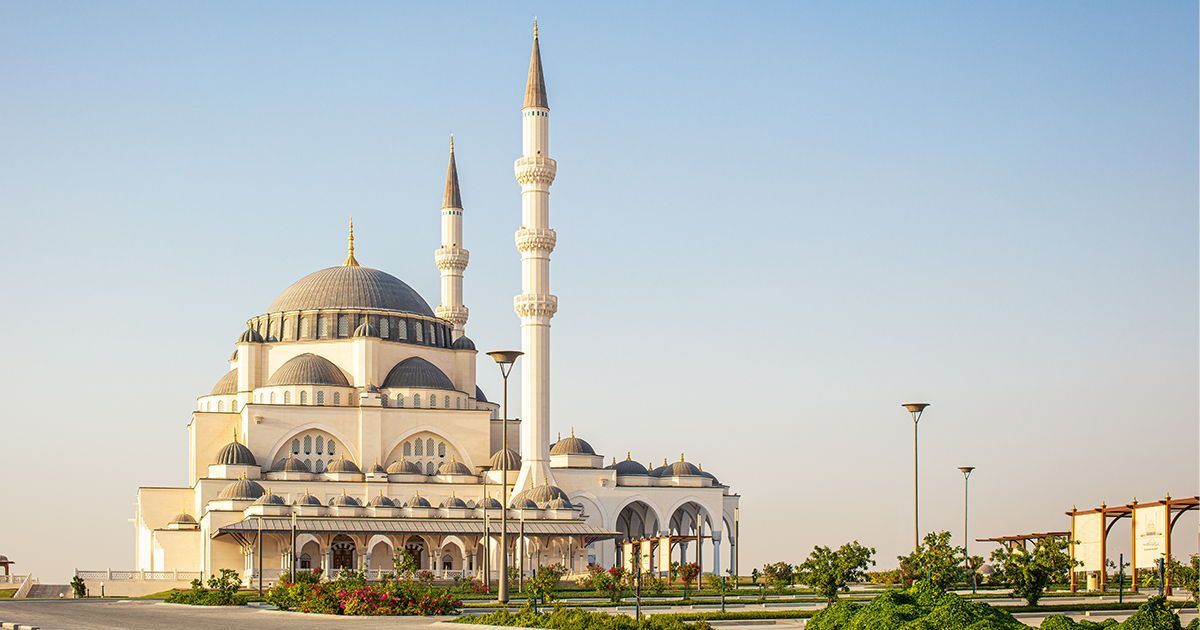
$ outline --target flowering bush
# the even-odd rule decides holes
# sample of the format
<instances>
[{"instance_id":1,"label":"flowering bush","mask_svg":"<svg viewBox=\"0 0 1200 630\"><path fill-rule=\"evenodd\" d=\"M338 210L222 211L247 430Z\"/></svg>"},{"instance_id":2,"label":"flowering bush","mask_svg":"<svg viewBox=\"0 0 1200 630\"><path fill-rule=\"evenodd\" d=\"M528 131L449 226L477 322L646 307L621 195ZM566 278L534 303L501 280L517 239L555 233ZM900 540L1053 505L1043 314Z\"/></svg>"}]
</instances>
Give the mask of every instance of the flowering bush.
<instances>
[{"instance_id":1,"label":"flowering bush","mask_svg":"<svg viewBox=\"0 0 1200 630\"><path fill-rule=\"evenodd\" d=\"M235 597L242 584L241 578L236 571L229 569L221 569L220 576L211 575L205 588L200 579L193 579L190 590L174 590L166 597L165 602L194 605L221 606L240 605Z\"/></svg>"},{"instance_id":2,"label":"flowering bush","mask_svg":"<svg viewBox=\"0 0 1200 630\"><path fill-rule=\"evenodd\" d=\"M333 582L298 581L294 583L284 579L267 594L266 600L282 610L355 616L407 615L444 615L456 613L463 602L448 591L409 579L394 579L374 584L368 583L357 573L342 573Z\"/></svg>"}]
</instances>

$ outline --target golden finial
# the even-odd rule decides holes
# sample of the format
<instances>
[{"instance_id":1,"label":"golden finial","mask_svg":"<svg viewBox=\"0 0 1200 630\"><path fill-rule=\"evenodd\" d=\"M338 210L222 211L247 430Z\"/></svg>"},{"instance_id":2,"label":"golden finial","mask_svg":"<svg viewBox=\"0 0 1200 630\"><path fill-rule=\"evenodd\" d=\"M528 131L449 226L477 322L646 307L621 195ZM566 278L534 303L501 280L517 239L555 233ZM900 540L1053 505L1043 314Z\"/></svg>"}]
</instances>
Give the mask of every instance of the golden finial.
<instances>
[{"instance_id":1,"label":"golden finial","mask_svg":"<svg viewBox=\"0 0 1200 630\"><path fill-rule=\"evenodd\" d=\"M627 461L631 461L632 460L631 455L631 451L627 451Z\"/></svg>"},{"instance_id":2,"label":"golden finial","mask_svg":"<svg viewBox=\"0 0 1200 630\"><path fill-rule=\"evenodd\" d=\"M557 437L557 441L561 441L562 439L562 437L561 432L558 432Z\"/></svg>"},{"instance_id":3,"label":"golden finial","mask_svg":"<svg viewBox=\"0 0 1200 630\"><path fill-rule=\"evenodd\" d=\"M451 154L453 154L455 149L455 144L454 137L453 133L451 133L449 139L449 149Z\"/></svg>"},{"instance_id":4,"label":"golden finial","mask_svg":"<svg viewBox=\"0 0 1200 630\"><path fill-rule=\"evenodd\" d=\"M612 459L612 466L615 466L616 462L615 456L613 456Z\"/></svg>"},{"instance_id":5,"label":"golden finial","mask_svg":"<svg viewBox=\"0 0 1200 630\"><path fill-rule=\"evenodd\" d=\"M680 457L680 462L684 462L685 461L684 454L685 453L681 452Z\"/></svg>"},{"instance_id":6,"label":"golden finial","mask_svg":"<svg viewBox=\"0 0 1200 630\"><path fill-rule=\"evenodd\" d=\"M536 40L539 36L539 32L538 21L536 16L534 16L533 23L533 36Z\"/></svg>"},{"instance_id":7,"label":"golden finial","mask_svg":"<svg viewBox=\"0 0 1200 630\"><path fill-rule=\"evenodd\" d=\"M343 264L345 266L352 267L356 267L360 266L354 255L355 246L354 243L354 228L352 216L349 221L348 244L348 254Z\"/></svg>"},{"instance_id":8,"label":"golden finial","mask_svg":"<svg viewBox=\"0 0 1200 630\"><path fill-rule=\"evenodd\" d=\"M575 431L573 425L570 430L571 436L573 439L575 436Z\"/></svg>"}]
</instances>

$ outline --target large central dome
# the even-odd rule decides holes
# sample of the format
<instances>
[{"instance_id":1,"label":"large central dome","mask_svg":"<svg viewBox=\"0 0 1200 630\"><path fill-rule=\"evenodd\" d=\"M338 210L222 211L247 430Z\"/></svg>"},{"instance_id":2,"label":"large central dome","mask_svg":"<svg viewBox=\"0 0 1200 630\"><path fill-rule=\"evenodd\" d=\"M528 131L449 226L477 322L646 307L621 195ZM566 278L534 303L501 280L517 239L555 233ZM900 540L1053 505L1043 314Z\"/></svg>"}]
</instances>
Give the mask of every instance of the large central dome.
<instances>
[{"instance_id":1,"label":"large central dome","mask_svg":"<svg viewBox=\"0 0 1200 630\"><path fill-rule=\"evenodd\" d=\"M425 300L411 287L399 279L387 273L376 269L358 266L336 266L317 271L302 278L284 290L268 309L269 313L319 309L361 308L403 312L433 317L434 313Z\"/></svg>"}]
</instances>

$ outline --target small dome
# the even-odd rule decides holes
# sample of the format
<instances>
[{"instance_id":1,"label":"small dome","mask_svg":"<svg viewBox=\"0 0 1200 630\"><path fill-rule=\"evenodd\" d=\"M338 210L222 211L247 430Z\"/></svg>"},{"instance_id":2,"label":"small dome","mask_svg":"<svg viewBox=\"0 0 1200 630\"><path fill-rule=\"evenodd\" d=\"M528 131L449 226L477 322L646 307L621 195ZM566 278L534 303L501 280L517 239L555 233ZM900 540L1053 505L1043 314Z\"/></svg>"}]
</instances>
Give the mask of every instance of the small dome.
<instances>
[{"instance_id":1,"label":"small dome","mask_svg":"<svg viewBox=\"0 0 1200 630\"><path fill-rule=\"evenodd\" d=\"M340 456L329 464L326 473L342 473L361 474L361 470L352 460L347 460L344 456Z\"/></svg>"},{"instance_id":2,"label":"small dome","mask_svg":"<svg viewBox=\"0 0 1200 630\"><path fill-rule=\"evenodd\" d=\"M355 497L343 494L334 497L329 504L333 507L361 507L361 504Z\"/></svg>"},{"instance_id":3,"label":"small dome","mask_svg":"<svg viewBox=\"0 0 1200 630\"><path fill-rule=\"evenodd\" d=\"M268 492L254 501L253 505L260 505L283 506L287 505L286 501L281 497L273 493Z\"/></svg>"},{"instance_id":4,"label":"small dome","mask_svg":"<svg viewBox=\"0 0 1200 630\"><path fill-rule=\"evenodd\" d=\"M336 266L317 271L302 278L287 288L268 309L267 313L317 309L356 308L377 309L410 313L432 317L434 313L422 297L403 281L381 270L359 266Z\"/></svg>"},{"instance_id":5,"label":"small dome","mask_svg":"<svg viewBox=\"0 0 1200 630\"><path fill-rule=\"evenodd\" d=\"M513 499L512 506L513 509L523 509L534 510L539 509L537 504L528 498L518 498Z\"/></svg>"},{"instance_id":6,"label":"small dome","mask_svg":"<svg viewBox=\"0 0 1200 630\"><path fill-rule=\"evenodd\" d=\"M411 357L393 366L383 384L383 388L417 388L455 390L454 384L448 376L437 367L425 359L418 357Z\"/></svg>"},{"instance_id":7,"label":"small dome","mask_svg":"<svg viewBox=\"0 0 1200 630\"><path fill-rule=\"evenodd\" d=\"M305 463L290 453L286 458L277 461L274 466L274 472L305 473L310 473L311 471Z\"/></svg>"},{"instance_id":8,"label":"small dome","mask_svg":"<svg viewBox=\"0 0 1200 630\"><path fill-rule=\"evenodd\" d=\"M322 502L316 497L306 491L306 493L295 500L293 504L297 506L314 507L323 507Z\"/></svg>"},{"instance_id":9,"label":"small dome","mask_svg":"<svg viewBox=\"0 0 1200 630\"><path fill-rule=\"evenodd\" d=\"M721 485L720 481L711 473L704 471L701 465L698 465L697 467L699 475L707 478L711 480L714 485Z\"/></svg>"},{"instance_id":10,"label":"small dome","mask_svg":"<svg viewBox=\"0 0 1200 630\"><path fill-rule=\"evenodd\" d=\"M453 496L444 500L439 506L441 508L461 508L465 509L468 505L461 499Z\"/></svg>"},{"instance_id":11,"label":"small dome","mask_svg":"<svg viewBox=\"0 0 1200 630\"><path fill-rule=\"evenodd\" d=\"M386 472L389 474L408 474L423 475L424 473L418 465L404 459L400 459L402 460L394 461L387 467Z\"/></svg>"},{"instance_id":12,"label":"small dome","mask_svg":"<svg viewBox=\"0 0 1200 630\"><path fill-rule=\"evenodd\" d=\"M541 485L524 490L516 496L515 501L519 501L527 499L538 505L545 504L555 499L560 498L569 502L570 500L568 496L562 489L552 485Z\"/></svg>"},{"instance_id":13,"label":"small dome","mask_svg":"<svg viewBox=\"0 0 1200 630\"><path fill-rule=\"evenodd\" d=\"M198 524L195 518L191 515L187 513L179 513L170 522L171 525L196 525ZM7 559L0 555L0 562Z\"/></svg>"},{"instance_id":14,"label":"small dome","mask_svg":"<svg viewBox=\"0 0 1200 630\"><path fill-rule=\"evenodd\" d=\"M571 436L565 439L561 439L551 446L550 455L596 455L594 449L585 441L576 437L572 431Z\"/></svg>"},{"instance_id":15,"label":"small dome","mask_svg":"<svg viewBox=\"0 0 1200 630\"><path fill-rule=\"evenodd\" d=\"M441 463L437 470L437 475L471 475L473 474L469 467L462 463L452 459L452 460Z\"/></svg>"},{"instance_id":16,"label":"small dome","mask_svg":"<svg viewBox=\"0 0 1200 630\"><path fill-rule=\"evenodd\" d=\"M483 391L480 387L476 386L475 391L475 397L477 401L485 403L489 402L486 396Z\"/></svg>"},{"instance_id":17,"label":"small dome","mask_svg":"<svg viewBox=\"0 0 1200 630\"><path fill-rule=\"evenodd\" d=\"M467 350L476 351L477 349L473 341L467 336L463 335L454 341L451 348L458 350Z\"/></svg>"},{"instance_id":18,"label":"small dome","mask_svg":"<svg viewBox=\"0 0 1200 630\"><path fill-rule=\"evenodd\" d=\"M238 343L261 343L264 341L262 337L253 327L248 325L247 329L239 336Z\"/></svg>"},{"instance_id":19,"label":"small dome","mask_svg":"<svg viewBox=\"0 0 1200 630\"><path fill-rule=\"evenodd\" d=\"M219 379L210 392L210 395L232 395L237 393L238 381L238 371L235 367Z\"/></svg>"},{"instance_id":20,"label":"small dome","mask_svg":"<svg viewBox=\"0 0 1200 630\"><path fill-rule=\"evenodd\" d=\"M246 465L253 466L257 465L256 459L248 447L235 440L223 447L216 457L214 464L223 465Z\"/></svg>"},{"instance_id":21,"label":"small dome","mask_svg":"<svg viewBox=\"0 0 1200 630\"><path fill-rule=\"evenodd\" d=\"M372 498L368 504L372 507L383 507L390 508L397 507L393 500L381 494Z\"/></svg>"},{"instance_id":22,"label":"small dome","mask_svg":"<svg viewBox=\"0 0 1200 630\"><path fill-rule=\"evenodd\" d=\"M370 473L373 474L386 474L386 470L383 466L377 463L372 466Z\"/></svg>"},{"instance_id":23,"label":"small dome","mask_svg":"<svg viewBox=\"0 0 1200 630\"><path fill-rule=\"evenodd\" d=\"M218 499L223 500L255 500L262 496L265 492L264 488L258 483L252 480L241 479L225 487L218 495Z\"/></svg>"},{"instance_id":24,"label":"small dome","mask_svg":"<svg viewBox=\"0 0 1200 630\"><path fill-rule=\"evenodd\" d=\"M353 337L379 337L378 332L374 326L370 324L369 318L364 318L361 323L357 326L353 332Z\"/></svg>"},{"instance_id":25,"label":"small dome","mask_svg":"<svg viewBox=\"0 0 1200 630\"><path fill-rule=\"evenodd\" d=\"M556 510L574 509L574 506L567 500L561 497L559 497L547 502L545 507L548 509L558 509Z\"/></svg>"},{"instance_id":26,"label":"small dome","mask_svg":"<svg viewBox=\"0 0 1200 630\"><path fill-rule=\"evenodd\" d=\"M304 353L290 359L277 369L267 382L267 386L308 385L327 385L345 387L351 386L344 373L329 360L311 353Z\"/></svg>"},{"instance_id":27,"label":"small dome","mask_svg":"<svg viewBox=\"0 0 1200 630\"><path fill-rule=\"evenodd\" d=\"M476 507L490 509L500 509L501 505L499 501L492 497L487 497L486 499L482 500L478 503Z\"/></svg>"},{"instance_id":28,"label":"small dome","mask_svg":"<svg viewBox=\"0 0 1200 630\"><path fill-rule=\"evenodd\" d=\"M416 493L409 503L409 507L416 508L430 508L431 506L428 500Z\"/></svg>"},{"instance_id":29,"label":"small dome","mask_svg":"<svg viewBox=\"0 0 1200 630\"><path fill-rule=\"evenodd\" d=\"M655 470L655 476L662 477L703 476L698 468L694 465L685 461L681 453L680 460Z\"/></svg>"},{"instance_id":30,"label":"small dome","mask_svg":"<svg viewBox=\"0 0 1200 630\"><path fill-rule=\"evenodd\" d=\"M617 476L626 475L645 475L649 474L646 468L640 463L632 459L630 454L627 452L627 459L619 462L615 462L606 468L615 469Z\"/></svg>"},{"instance_id":31,"label":"small dome","mask_svg":"<svg viewBox=\"0 0 1200 630\"><path fill-rule=\"evenodd\" d=\"M516 471L520 469L522 465L522 458L516 451L510 448L506 450L498 451L493 455L489 463L491 469L499 471L504 469L505 460L507 460L507 470L512 471Z\"/></svg>"}]
</instances>

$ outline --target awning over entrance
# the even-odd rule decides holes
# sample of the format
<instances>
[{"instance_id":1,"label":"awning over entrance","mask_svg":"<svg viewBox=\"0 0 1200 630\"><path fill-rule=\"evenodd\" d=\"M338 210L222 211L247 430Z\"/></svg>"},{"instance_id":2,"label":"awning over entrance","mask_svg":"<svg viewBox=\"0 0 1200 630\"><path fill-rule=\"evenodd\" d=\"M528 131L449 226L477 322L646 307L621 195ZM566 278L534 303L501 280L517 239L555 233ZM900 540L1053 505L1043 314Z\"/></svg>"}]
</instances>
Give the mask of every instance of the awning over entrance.
<instances>
[{"instance_id":1,"label":"awning over entrance","mask_svg":"<svg viewBox=\"0 0 1200 630\"><path fill-rule=\"evenodd\" d=\"M300 533L348 534L422 534L445 535L484 535L483 525L480 520L426 519L393 519L370 517L310 517L295 519L295 532ZM607 531L582 521L564 521L526 520L523 526L525 537L569 536L583 539L587 543L603 540L613 540L621 538L622 534ZM291 533L293 521L290 517L266 516L262 517L250 517L219 529L213 535L213 539L225 535L238 536L260 532L271 533ZM515 536L523 532L520 520L509 520L508 525L508 534ZM492 520L488 525L488 532L495 537L501 534L501 523Z\"/></svg>"}]
</instances>

